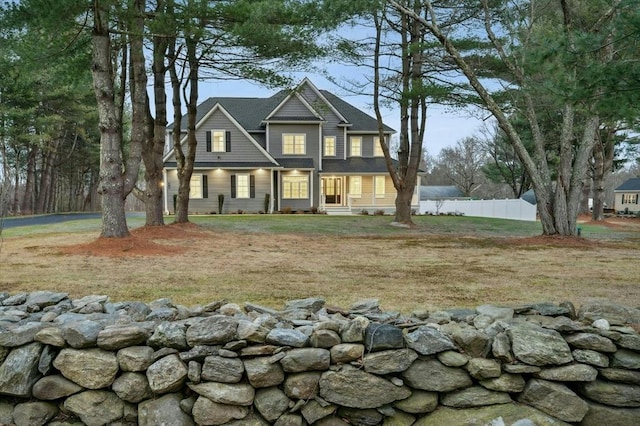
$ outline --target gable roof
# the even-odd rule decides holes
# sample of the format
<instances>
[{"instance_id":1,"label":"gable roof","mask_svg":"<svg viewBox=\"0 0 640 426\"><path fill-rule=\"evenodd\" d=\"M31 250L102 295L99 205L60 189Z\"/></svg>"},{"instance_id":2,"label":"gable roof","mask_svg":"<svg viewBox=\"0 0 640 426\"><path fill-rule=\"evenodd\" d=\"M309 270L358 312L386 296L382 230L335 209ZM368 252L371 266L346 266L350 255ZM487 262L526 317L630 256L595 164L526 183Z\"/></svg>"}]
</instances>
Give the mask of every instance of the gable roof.
<instances>
[{"instance_id":1,"label":"gable roof","mask_svg":"<svg viewBox=\"0 0 640 426\"><path fill-rule=\"evenodd\" d=\"M197 106L196 119L197 126L217 104L224 108L243 128L250 132L264 132L264 126L263 121L272 115L289 97L294 96L303 97L296 93L296 89L291 90L282 90L268 98L246 97L210 97ZM301 84L308 83L315 90L329 103L330 107L336 111L338 116L347 120L343 124L348 126L350 132L374 133L378 131L377 120L328 91L316 89L307 78ZM185 115L181 123L181 130L186 132L187 126L187 120ZM315 112L316 116L314 119L320 122L323 118L309 105L311 111ZM395 133L394 129L385 125L384 133ZM288 117L290 121L295 121L296 117ZM169 124L168 130L172 130L172 124Z\"/></svg>"},{"instance_id":2,"label":"gable roof","mask_svg":"<svg viewBox=\"0 0 640 426\"><path fill-rule=\"evenodd\" d=\"M626 181L615 189L615 191L640 191L640 177L635 177L637 178L631 178Z\"/></svg>"}]
</instances>

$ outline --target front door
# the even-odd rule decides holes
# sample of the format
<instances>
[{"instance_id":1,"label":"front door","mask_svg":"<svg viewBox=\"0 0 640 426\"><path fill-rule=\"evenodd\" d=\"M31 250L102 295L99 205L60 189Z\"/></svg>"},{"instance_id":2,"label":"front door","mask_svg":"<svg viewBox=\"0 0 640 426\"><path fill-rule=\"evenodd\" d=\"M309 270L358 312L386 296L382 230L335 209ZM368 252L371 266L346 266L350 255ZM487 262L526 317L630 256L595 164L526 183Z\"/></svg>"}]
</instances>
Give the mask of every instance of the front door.
<instances>
[{"instance_id":1,"label":"front door","mask_svg":"<svg viewBox=\"0 0 640 426\"><path fill-rule=\"evenodd\" d=\"M327 177L323 177L322 180L322 185L326 204L341 204L341 186L342 178Z\"/></svg>"}]
</instances>

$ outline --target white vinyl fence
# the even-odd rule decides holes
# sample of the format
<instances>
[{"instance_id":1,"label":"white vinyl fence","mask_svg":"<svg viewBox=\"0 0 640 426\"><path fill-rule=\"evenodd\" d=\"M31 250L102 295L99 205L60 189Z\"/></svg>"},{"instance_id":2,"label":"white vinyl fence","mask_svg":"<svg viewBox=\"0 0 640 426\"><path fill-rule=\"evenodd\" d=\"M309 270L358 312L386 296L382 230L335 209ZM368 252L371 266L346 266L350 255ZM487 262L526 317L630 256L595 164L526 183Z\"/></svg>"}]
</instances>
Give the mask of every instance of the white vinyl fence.
<instances>
[{"instance_id":1,"label":"white vinyl fence","mask_svg":"<svg viewBox=\"0 0 640 426\"><path fill-rule=\"evenodd\" d=\"M487 217L508 219L530 221L536 221L536 206L529 203L522 199L506 199L502 200L432 200L420 201L420 214L454 214L478 217Z\"/></svg>"}]
</instances>

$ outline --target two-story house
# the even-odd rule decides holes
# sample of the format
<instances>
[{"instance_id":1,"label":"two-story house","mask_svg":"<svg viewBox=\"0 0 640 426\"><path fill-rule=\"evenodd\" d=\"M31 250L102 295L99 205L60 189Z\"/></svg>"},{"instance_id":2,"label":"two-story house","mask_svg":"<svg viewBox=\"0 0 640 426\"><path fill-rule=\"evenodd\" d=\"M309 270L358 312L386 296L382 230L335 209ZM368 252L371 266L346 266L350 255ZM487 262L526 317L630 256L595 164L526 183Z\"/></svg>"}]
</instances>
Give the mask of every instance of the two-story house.
<instances>
[{"instance_id":1,"label":"two-story house","mask_svg":"<svg viewBox=\"0 0 640 426\"><path fill-rule=\"evenodd\" d=\"M308 211L315 208L328 213L343 214L380 210L390 213L394 211L396 192L388 172L379 142L377 120L329 92L316 88L310 80L305 79L293 90L283 90L268 98L209 98L197 108L196 136L198 141L193 174L190 184L190 212L199 213L218 212L218 196L224 194L223 213L244 212L255 213L281 211ZM175 155L168 143L164 160L164 206L167 213L174 213L173 198L178 189ZM385 125L384 134L388 139L395 131ZM418 209L417 184L413 203Z\"/></svg>"}]
</instances>

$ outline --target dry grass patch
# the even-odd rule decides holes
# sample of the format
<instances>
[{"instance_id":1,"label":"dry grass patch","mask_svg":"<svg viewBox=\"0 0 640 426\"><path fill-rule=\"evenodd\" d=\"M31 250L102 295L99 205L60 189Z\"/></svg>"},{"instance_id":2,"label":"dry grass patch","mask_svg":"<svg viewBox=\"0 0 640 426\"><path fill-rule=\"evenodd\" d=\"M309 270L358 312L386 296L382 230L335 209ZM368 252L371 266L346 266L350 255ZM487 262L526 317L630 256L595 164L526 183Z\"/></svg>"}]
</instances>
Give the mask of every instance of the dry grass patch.
<instances>
[{"instance_id":1,"label":"dry grass patch","mask_svg":"<svg viewBox=\"0 0 640 426\"><path fill-rule=\"evenodd\" d=\"M42 290L65 291L76 297L92 294L108 294L115 300L152 300L164 297L188 306L223 299L241 304L246 301L281 308L285 300L315 296L325 298L329 304L345 307L360 299L378 297L385 309L407 312L419 308L471 307L482 303L515 304L532 302L569 300L577 304L593 298L605 298L629 305L640 306L640 245L626 240L601 242L582 239L526 238L501 238L479 235L437 235L431 230L422 234L377 236L373 235L314 235L286 232L275 233L213 230L193 225L177 227L172 225L160 228L139 228L127 239L95 239L95 232L48 234L5 239L0 254L0 291L16 292Z\"/></svg>"}]
</instances>

